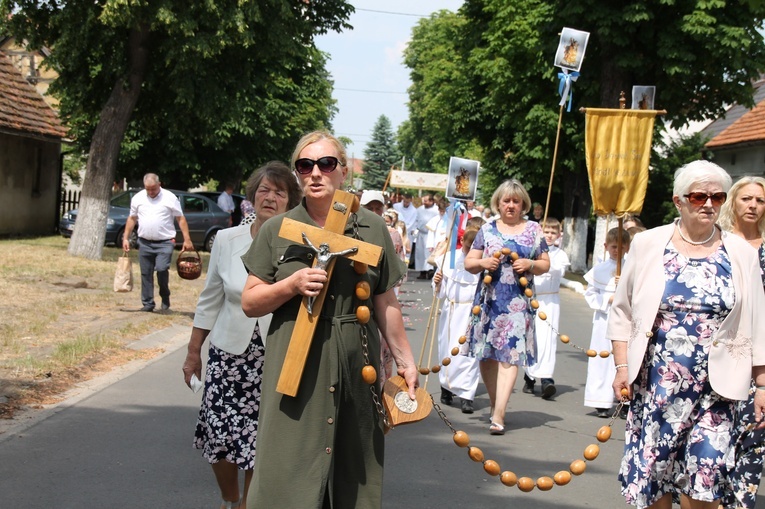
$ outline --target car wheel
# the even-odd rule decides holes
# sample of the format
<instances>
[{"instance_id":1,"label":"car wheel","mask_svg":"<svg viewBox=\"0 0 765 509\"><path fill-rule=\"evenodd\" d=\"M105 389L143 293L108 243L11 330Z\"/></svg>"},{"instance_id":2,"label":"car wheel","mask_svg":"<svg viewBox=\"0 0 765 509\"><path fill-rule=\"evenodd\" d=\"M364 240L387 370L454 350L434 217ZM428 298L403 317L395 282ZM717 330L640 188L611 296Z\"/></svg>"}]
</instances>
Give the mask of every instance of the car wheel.
<instances>
[{"instance_id":1,"label":"car wheel","mask_svg":"<svg viewBox=\"0 0 765 509\"><path fill-rule=\"evenodd\" d=\"M205 241L204 245L204 249L209 252L211 252L217 233L218 230L216 230L210 233L209 233Z\"/></svg>"},{"instance_id":2,"label":"car wheel","mask_svg":"<svg viewBox=\"0 0 765 509\"><path fill-rule=\"evenodd\" d=\"M130 249L138 249L138 242L137 233L135 229L131 232L130 239ZM124 228L119 230L117 236L118 244L115 246L121 248L123 244L124 234Z\"/></svg>"}]
</instances>

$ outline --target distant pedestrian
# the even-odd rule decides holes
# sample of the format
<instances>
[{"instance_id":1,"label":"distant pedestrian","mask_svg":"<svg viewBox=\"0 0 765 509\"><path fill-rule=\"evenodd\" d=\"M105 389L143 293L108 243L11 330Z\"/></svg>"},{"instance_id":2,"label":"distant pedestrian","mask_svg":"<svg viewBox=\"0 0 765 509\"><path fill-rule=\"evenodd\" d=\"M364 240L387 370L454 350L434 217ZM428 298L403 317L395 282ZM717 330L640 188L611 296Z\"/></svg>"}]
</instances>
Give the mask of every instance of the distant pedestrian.
<instances>
[{"instance_id":1,"label":"distant pedestrian","mask_svg":"<svg viewBox=\"0 0 765 509\"><path fill-rule=\"evenodd\" d=\"M236 207L232 196L234 188L232 184L226 184L225 191L220 194L217 200L217 203L220 208L231 215L229 226L233 225L234 214Z\"/></svg>"},{"instance_id":2,"label":"distant pedestrian","mask_svg":"<svg viewBox=\"0 0 765 509\"><path fill-rule=\"evenodd\" d=\"M139 264L141 272L141 298L143 306L140 311L152 312L155 308L153 274L156 270L162 310L168 310L170 306L169 269L175 244L176 231L174 223L177 220L184 239L183 250L194 250L187 223L182 211L179 199L171 192L162 188L159 178L155 173L148 173L143 177L144 189L133 196L123 238L123 251L130 251L129 239L137 221L138 227Z\"/></svg>"}]
</instances>

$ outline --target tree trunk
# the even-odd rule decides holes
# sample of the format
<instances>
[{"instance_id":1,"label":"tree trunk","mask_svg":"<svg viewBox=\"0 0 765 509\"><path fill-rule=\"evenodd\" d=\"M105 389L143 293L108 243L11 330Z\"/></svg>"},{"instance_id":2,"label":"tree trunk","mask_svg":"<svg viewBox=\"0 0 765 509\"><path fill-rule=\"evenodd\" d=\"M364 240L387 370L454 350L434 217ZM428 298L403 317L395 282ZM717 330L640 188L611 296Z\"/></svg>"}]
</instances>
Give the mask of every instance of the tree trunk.
<instances>
[{"instance_id":1,"label":"tree trunk","mask_svg":"<svg viewBox=\"0 0 765 509\"><path fill-rule=\"evenodd\" d=\"M587 174L581 171L577 173L569 173L566 178L565 189L569 190L565 196L565 203L563 243L562 247L569 257L571 263L570 270L578 274L584 274L587 270L587 249L588 219L590 214L591 204Z\"/></svg>"},{"instance_id":2,"label":"tree trunk","mask_svg":"<svg viewBox=\"0 0 765 509\"><path fill-rule=\"evenodd\" d=\"M99 260L102 256L105 238L111 191L122 140L137 102L145 75L148 59L147 41L149 37L149 25L130 30L128 46L128 74L117 79L110 96L100 114L99 121L91 142L76 224L68 249L69 254L86 258Z\"/></svg>"}]
</instances>

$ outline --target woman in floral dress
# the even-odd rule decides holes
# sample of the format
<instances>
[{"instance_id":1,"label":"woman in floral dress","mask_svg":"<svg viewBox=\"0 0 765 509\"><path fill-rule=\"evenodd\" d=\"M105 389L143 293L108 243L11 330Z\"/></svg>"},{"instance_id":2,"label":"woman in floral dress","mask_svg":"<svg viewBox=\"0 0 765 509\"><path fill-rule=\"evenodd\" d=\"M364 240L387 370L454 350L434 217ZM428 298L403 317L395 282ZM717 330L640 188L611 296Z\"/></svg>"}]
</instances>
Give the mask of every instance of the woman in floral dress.
<instances>
[{"instance_id":1,"label":"woman in floral dress","mask_svg":"<svg viewBox=\"0 0 765 509\"><path fill-rule=\"evenodd\" d=\"M193 389L192 376L202 380L201 348L209 338L209 349L203 396L195 433L194 447L203 450L203 455L210 464L217 480L222 498L221 509L246 507L246 496L253 473L260 400L260 387L265 348L264 343L271 317L249 318L242 312L241 295L248 275L240 258L246 253L264 221L297 206L302 193L290 169L284 162L272 161L257 170L247 181L247 196L255 205L255 213L247 216L247 222L236 227L224 229L218 233L210 258L205 285L198 302L186 358L182 369L185 383ZM239 486L239 469L244 471L244 490L241 496Z\"/></svg>"},{"instance_id":2,"label":"woman in floral dress","mask_svg":"<svg viewBox=\"0 0 765 509\"><path fill-rule=\"evenodd\" d=\"M613 386L618 398L626 392L631 404L626 426L625 449L619 476L627 503L642 508L671 508L673 499L680 499L683 508L717 508L733 457L734 417L737 401L746 399L753 372L759 385L765 385L765 320L761 319L765 303L756 253L739 237L721 232L715 222L732 180L722 168L707 161L695 161L676 171L672 198L680 216L674 223L636 234L616 291L606 334L612 342L616 374ZM760 422L765 404L765 391L755 396L756 419Z\"/></svg>"},{"instance_id":3,"label":"woman in floral dress","mask_svg":"<svg viewBox=\"0 0 765 509\"><path fill-rule=\"evenodd\" d=\"M520 277L524 276L532 288L533 276L549 271L548 250L540 224L524 219L531 206L529 195L519 181L512 179L501 184L492 196L491 208L500 217L483 225L465 259L465 270L476 275L485 270L492 279L490 283L478 286L474 304L480 306L481 312L474 320L470 336L471 353L479 360L480 371L489 396L492 408L490 434L504 435L506 407L513 389L519 368L533 364L535 360L534 312L520 282ZM495 257L504 247L519 255L514 262L509 255Z\"/></svg>"},{"instance_id":4,"label":"woman in floral dress","mask_svg":"<svg viewBox=\"0 0 765 509\"><path fill-rule=\"evenodd\" d=\"M754 398L756 387L752 382L747 401L739 403L736 415L735 466L730 475L730 486L725 492L722 505L726 508L739 508L754 509L756 501L756 496L760 483L763 467L763 449L765 449L765 431L751 429L754 419ZM765 246L762 241L765 234L765 180L761 177L742 177L730 190L728 199L721 209L719 224L723 229L741 237L758 251L762 279L765 287Z\"/></svg>"}]
</instances>

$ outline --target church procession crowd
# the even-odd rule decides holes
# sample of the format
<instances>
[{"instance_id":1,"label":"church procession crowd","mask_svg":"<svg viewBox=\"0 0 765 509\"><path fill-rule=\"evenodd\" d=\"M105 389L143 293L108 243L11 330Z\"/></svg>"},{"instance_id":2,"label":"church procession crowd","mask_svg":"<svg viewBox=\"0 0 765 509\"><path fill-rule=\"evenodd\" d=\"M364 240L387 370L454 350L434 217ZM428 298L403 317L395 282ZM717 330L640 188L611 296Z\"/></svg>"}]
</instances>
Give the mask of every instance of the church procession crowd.
<instances>
[{"instance_id":1,"label":"church procession crowd","mask_svg":"<svg viewBox=\"0 0 765 509\"><path fill-rule=\"evenodd\" d=\"M439 358L452 358L439 372L440 402L472 415L479 382L484 384L491 406L484 432L500 437L506 433L506 412L519 372L523 375L522 391L553 402L557 391L554 378L560 326L560 288L570 261L560 246L563 225L532 201L522 182L512 178L499 185L486 207L425 192L418 207L410 193L360 192L358 210L350 214L343 234L361 245L369 243L383 249L377 266L360 264L345 257L352 249L340 251L306 235L312 227L324 228L348 172L343 144L329 133L318 131L305 135L296 146L289 165L273 161L255 171L245 186L249 210L240 225L220 232L212 251L204 290L200 296L182 375L190 388L203 388L194 442L211 466L222 496L222 508L381 507L386 420L381 391L385 380L396 374L404 378L410 400L419 384L417 365L408 340L398 293L408 274L433 285ZM647 230L632 216L605 234L605 254L585 275L585 301L593 312L590 350L609 353L589 358L583 403L599 417L610 418L618 408L626 427L624 456L617 476L627 503L642 508L754 507L762 469L765 398L765 292L765 179L747 176L734 183L721 167L699 159L676 170L672 195L678 218L670 224ZM326 287L326 298L315 315L316 328L296 395L283 394L277 386L304 297L313 302ZM137 196L131 215L141 216L141 203L173 203L154 175L145 181L149 196ZM280 231L288 220L304 225L303 244L282 237ZM152 223L140 216L139 238ZM204 367L201 350L208 339L209 359ZM366 375L370 365L377 371L371 384Z\"/></svg>"}]
</instances>

